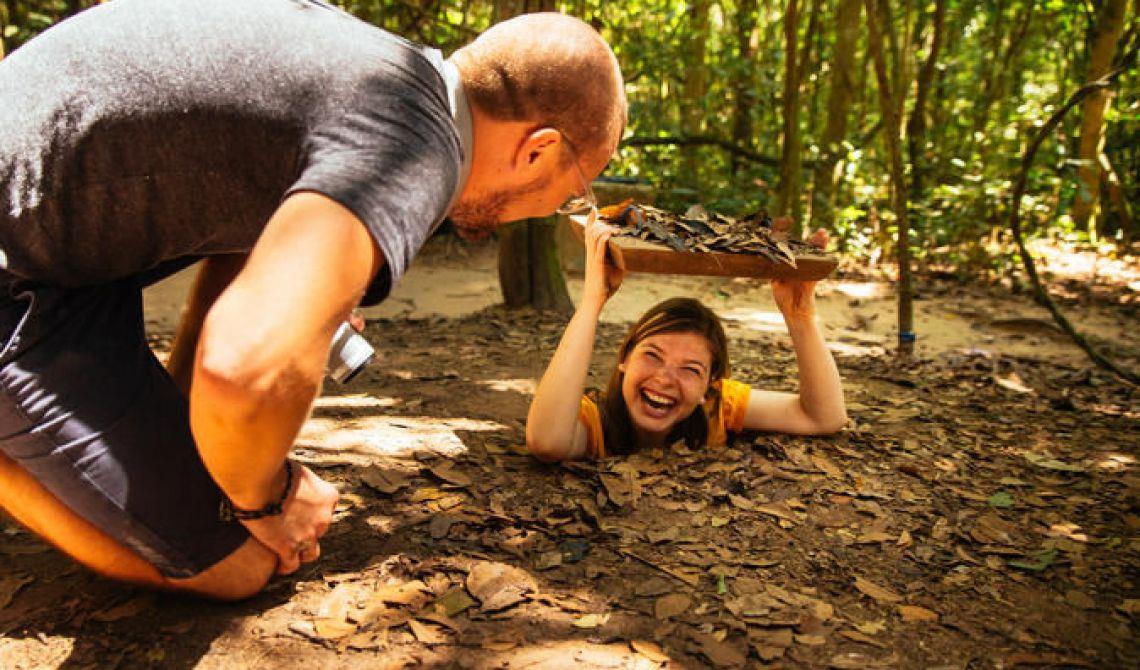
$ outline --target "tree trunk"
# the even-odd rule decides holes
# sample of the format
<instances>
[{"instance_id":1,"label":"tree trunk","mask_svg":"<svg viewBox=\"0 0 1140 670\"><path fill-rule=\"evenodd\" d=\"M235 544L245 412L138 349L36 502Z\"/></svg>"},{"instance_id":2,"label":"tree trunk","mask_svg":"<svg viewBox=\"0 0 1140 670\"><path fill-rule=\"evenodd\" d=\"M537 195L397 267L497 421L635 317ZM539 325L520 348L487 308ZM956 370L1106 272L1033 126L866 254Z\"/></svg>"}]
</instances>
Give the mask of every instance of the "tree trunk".
<instances>
[{"instance_id":1,"label":"tree trunk","mask_svg":"<svg viewBox=\"0 0 1140 670\"><path fill-rule=\"evenodd\" d=\"M739 60L743 67L747 68L745 74L734 78L731 85L735 104L733 115L733 142L737 147L752 147L753 133L752 112L757 102L753 63L755 52L755 46L753 40L757 23L757 0L739 0L737 8L736 25L736 32ZM734 154L732 158L732 173L736 177L746 163L743 158Z\"/></svg>"},{"instance_id":2,"label":"tree trunk","mask_svg":"<svg viewBox=\"0 0 1140 670\"><path fill-rule=\"evenodd\" d=\"M877 8L874 0L864 0L867 18L869 47L872 53L879 90L880 107L884 120L883 136L888 150L892 200L896 216L898 232L898 354L906 358L913 353L914 345L912 291L911 283L909 229L907 214L907 194L901 150L901 137L900 101L906 90L893 90L884 49L883 32L895 29L889 19L887 0L880 0ZM901 57L894 62L901 63Z\"/></svg>"},{"instance_id":3,"label":"tree trunk","mask_svg":"<svg viewBox=\"0 0 1140 670\"><path fill-rule=\"evenodd\" d=\"M808 73L815 69L813 62L813 47L816 41L815 37L819 28L819 19L821 12L821 0L812 0L808 21L797 66L798 98L801 102L798 106L802 108L809 77ZM799 121L799 114L797 114L797 127L798 149L792 157L795 164L795 182L797 186L794 200L791 203L791 215L794 220L793 234L799 234L802 225L803 201L801 195L803 188L803 134ZM808 127L813 129L811 112L809 106Z\"/></svg>"},{"instance_id":4,"label":"tree trunk","mask_svg":"<svg viewBox=\"0 0 1140 670\"><path fill-rule=\"evenodd\" d=\"M532 307L569 313L573 308L558 259L554 235L558 220L557 216L543 219L530 219L510 224L500 229L499 252L499 277L505 306L513 308ZM510 262L519 258L529 259L527 263Z\"/></svg>"},{"instance_id":5,"label":"tree trunk","mask_svg":"<svg viewBox=\"0 0 1140 670\"><path fill-rule=\"evenodd\" d=\"M785 71L783 91L783 128L779 175L779 183L777 197L773 214L781 216L790 214L795 218L801 183L800 166L801 156L801 137L799 127L799 84L798 51L797 47L799 19L798 10L798 0L787 0L784 18L785 56Z\"/></svg>"},{"instance_id":6,"label":"tree trunk","mask_svg":"<svg viewBox=\"0 0 1140 670\"><path fill-rule=\"evenodd\" d=\"M1105 113L1112 95L1108 89L1102 89L1087 96L1082 103L1079 146L1078 189L1073 205L1072 216L1079 229L1086 229L1098 201L1101 170L1098 159L1102 149ZM1104 76L1110 69L1117 45L1123 32L1126 0L1103 0L1097 12L1095 23L1091 30L1091 49L1085 81L1092 82Z\"/></svg>"},{"instance_id":7,"label":"tree trunk","mask_svg":"<svg viewBox=\"0 0 1140 670\"><path fill-rule=\"evenodd\" d=\"M690 28L684 39L684 69L682 91L679 101L681 107L679 116L683 133L690 136L701 134L705 116L703 103L708 81L705 57L709 27L710 0L693 0L690 6ZM680 186L693 189L699 192L699 147L690 147L683 150L680 174Z\"/></svg>"},{"instance_id":8,"label":"tree trunk","mask_svg":"<svg viewBox=\"0 0 1140 670\"><path fill-rule=\"evenodd\" d=\"M514 308L529 306L540 309L570 313L573 308L559 263L554 237L555 217L544 219L531 219L510 224L498 230L499 245L498 262L500 286L505 305ZM494 17L498 22L523 13L554 10L554 0L495 0Z\"/></svg>"},{"instance_id":9,"label":"tree trunk","mask_svg":"<svg viewBox=\"0 0 1140 670\"><path fill-rule=\"evenodd\" d=\"M835 168L842 152L842 144L846 137L849 108L854 97L854 62L862 0L840 0L835 16L836 36L831 61L831 83L828 102L828 117L821 143L822 151L814 172L812 203L812 229L823 227L830 230L834 229L835 211L833 199L836 180Z\"/></svg>"},{"instance_id":10,"label":"tree trunk","mask_svg":"<svg viewBox=\"0 0 1140 670\"><path fill-rule=\"evenodd\" d=\"M925 152L927 102L936 70L945 19L946 0L936 0L934 14L931 23L931 34L929 50L918 77L915 103L907 125L908 152L911 165L910 201L919 201L923 194L923 180L926 167Z\"/></svg>"}]
</instances>

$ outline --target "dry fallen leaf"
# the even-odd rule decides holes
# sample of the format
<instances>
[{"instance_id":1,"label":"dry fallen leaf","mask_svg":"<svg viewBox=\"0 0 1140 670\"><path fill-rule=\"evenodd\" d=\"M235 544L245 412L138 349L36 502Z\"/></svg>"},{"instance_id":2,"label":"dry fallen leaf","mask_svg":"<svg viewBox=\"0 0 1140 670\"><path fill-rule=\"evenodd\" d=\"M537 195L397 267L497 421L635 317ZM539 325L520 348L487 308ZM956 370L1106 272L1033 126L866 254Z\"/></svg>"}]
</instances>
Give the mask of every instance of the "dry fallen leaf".
<instances>
[{"instance_id":1,"label":"dry fallen leaf","mask_svg":"<svg viewBox=\"0 0 1140 670\"><path fill-rule=\"evenodd\" d=\"M466 584L468 591L480 602L482 611L497 611L514 605L526 599L528 595L537 591L537 585L531 575L525 571L502 563L488 562L480 562L474 566L468 575Z\"/></svg>"},{"instance_id":2,"label":"dry fallen leaf","mask_svg":"<svg viewBox=\"0 0 1140 670\"><path fill-rule=\"evenodd\" d=\"M631 648L636 652L644 656L655 663L665 663L671 659L656 643L644 640L632 640L630 643Z\"/></svg>"},{"instance_id":3,"label":"dry fallen leaf","mask_svg":"<svg viewBox=\"0 0 1140 670\"><path fill-rule=\"evenodd\" d=\"M8 574L0 578L0 611L9 605L16 594L27 584L33 581L33 577L24 575Z\"/></svg>"},{"instance_id":4,"label":"dry fallen leaf","mask_svg":"<svg viewBox=\"0 0 1140 670\"><path fill-rule=\"evenodd\" d=\"M325 618L317 618L312 621L312 635L323 640L336 641L358 632L356 624L350 623L343 619Z\"/></svg>"},{"instance_id":5,"label":"dry fallen leaf","mask_svg":"<svg viewBox=\"0 0 1140 670\"><path fill-rule=\"evenodd\" d=\"M118 605L98 611L91 616L91 619L100 622L113 622L133 617L150 608L155 603L155 596L152 594L147 594L138 596Z\"/></svg>"},{"instance_id":6,"label":"dry fallen leaf","mask_svg":"<svg viewBox=\"0 0 1140 670\"><path fill-rule=\"evenodd\" d=\"M1066 602L1080 609L1089 610L1096 608L1096 602L1089 596L1085 592L1074 589L1066 592L1065 597Z\"/></svg>"},{"instance_id":7,"label":"dry fallen leaf","mask_svg":"<svg viewBox=\"0 0 1140 670\"><path fill-rule=\"evenodd\" d=\"M907 605L899 605L898 610L904 621L911 622L937 622L939 619L939 614L924 607Z\"/></svg>"},{"instance_id":8,"label":"dry fallen leaf","mask_svg":"<svg viewBox=\"0 0 1140 670\"><path fill-rule=\"evenodd\" d=\"M896 593L888 589L878 585L862 577L856 577L854 585L859 591L881 603L896 603L902 601L902 597Z\"/></svg>"},{"instance_id":9,"label":"dry fallen leaf","mask_svg":"<svg viewBox=\"0 0 1140 670\"><path fill-rule=\"evenodd\" d=\"M574 627L582 629L592 629L605 624L611 618L609 613L601 614L588 614L576 619L571 622Z\"/></svg>"},{"instance_id":10,"label":"dry fallen leaf","mask_svg":"<svg viewBox=\"0 0 1140 670\"><path fill-rule=\"evenodd\" d=\"M390 604L419 606L430 597L431 592L425 583L419 580L409 582L384 585L375 590L370 598L371 602L381 602Z\"/></svg>"},{"instance_id":11,"label":"dry fallen leaf","mask_svg":"<svg viewBox=\"0 0 1140 670\"><path fill-rule=\"evenodd\" d=\"M880 648L886 648L885 644L876 640L870 636L855 630L845 630L841 632L842 636L853 641L868 644Z\"/></svg>"},{"instance_id":12,"label":"dry fallen leaf","mask_svg":"<svg viewBox=\"0 0 1140 670\"><path fill-rule=\"evenodd\" d=\"M363 472L361 476L361 480L364 484L373 489L382 493L390 495L408 486L409 482L404 476L397 472L381 469L375 466L369 466Z\"/></svg>"},{"instance_id":13,"label":"dry fallen leaf","mask_svg":"<svg viewBox=\"0 0 1140 670\"><path fill-rule=\"evenodd\" d=\"M713 639L705 639L700 646L700 652L711 661L714 666L721 668L734 668L743 666L747 660L745 652L731 644Z\"/></svg>"},{"instance_id":14,"label":"dry fallen leaf","mask_svg":"<svg viewBox=\"0 0 1140 670\"><path fill-rule=\"evenodd\" d=\"M825 456L818 454L814 454L810 457L813 464L820 470L824 472L830 477L834 479L843 479L843 471Z\"/></svg>"},{"instance_id":15,"label":"dry fallen leaf","mask_svg":"<svg viewBox=\"0 0 1140 670\"><path fill-rule=\"evenodd\" d=\"M659 598L655 601L654 608L655 617L658 619L667 619L685 612L691 604L691 600L688 595L679 593L673 593Z\"/></svg>"},{"instance_id":16,"label":"dry fallen leaf","mask_svg":"<svg viewBox=\"0 0 1140 670\"><path fill-rule=\"evenodd\" d=\"M798 520L795 515L787 505L783 503L772 503L770 504L763 504L755 506L756 511L776 517L780 519L794 523Z\"/></svg>"},{"instance_id":17,"label":"dry fallen leaf","mask_svg":"<svg viewBox=\"0 0 1140 670\"><path fill-rule=\"evenodd\" d=\"M753 644L770 647L783 648L791 647L794 643L794 637L792 628L775 628L771 629L763 628L753 628L749 630L749 637Z\"/></svg>"},{"instance_id":18,"label":"dry fallen leaf","mask_svg":"<svg viewBox=\"0 0 1140 670\"><path fill-rule=\"evenodd\" d=\"M441 480L451 484L463 487L471 486L472 482L470 476L458 470L453 462L445 461L428 468L433 475Z\"/></svg>"},{"instance_id":19,"label":"dry fallen leaf","mask_svg":"<svg viewBox=\"0 0 1140 670\"><path fill-rule=\"evenodd\" d=\"M469 596L466 590L462 587L457 586L451 589L433 603L435 611L446 616L451 617L456 615L478 604L478 603Z\"/></svg>"},{"instance_id":20,"label":"dry fallen leaf","mask_svg":"<svg viewBox=\"0 0 1140 670\"><path fill-rule=\"evenodd\" d=\"M414 619L408 620L408 625L414 635L419 642L429 645L445 644L451 640L439 626L434 625L421 622Z\"/></svg>"}]
</instances>

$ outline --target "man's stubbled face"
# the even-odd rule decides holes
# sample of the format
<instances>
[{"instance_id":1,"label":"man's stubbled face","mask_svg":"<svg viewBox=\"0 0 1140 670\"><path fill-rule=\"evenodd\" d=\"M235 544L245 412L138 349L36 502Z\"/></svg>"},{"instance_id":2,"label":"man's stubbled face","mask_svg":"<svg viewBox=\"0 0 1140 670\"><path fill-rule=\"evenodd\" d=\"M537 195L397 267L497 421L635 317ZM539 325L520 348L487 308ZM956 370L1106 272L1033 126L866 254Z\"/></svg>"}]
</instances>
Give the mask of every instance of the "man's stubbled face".
<instances>
[{"instance_id":1,"label":"man's stubbled face","mask_svg":"<svg viewBox=\"0 0 1140 670\"><path fill-rule=\"evenodd\" d=\"M508 206L544 190L551 181L548 176L536 178L533 182L511 189L503 189L480 193L467 200L461 200L453 206L448 215L461 238L468 241L483 241L497 228L508 221L506 215Z\"/></svg>"}]
</instances>

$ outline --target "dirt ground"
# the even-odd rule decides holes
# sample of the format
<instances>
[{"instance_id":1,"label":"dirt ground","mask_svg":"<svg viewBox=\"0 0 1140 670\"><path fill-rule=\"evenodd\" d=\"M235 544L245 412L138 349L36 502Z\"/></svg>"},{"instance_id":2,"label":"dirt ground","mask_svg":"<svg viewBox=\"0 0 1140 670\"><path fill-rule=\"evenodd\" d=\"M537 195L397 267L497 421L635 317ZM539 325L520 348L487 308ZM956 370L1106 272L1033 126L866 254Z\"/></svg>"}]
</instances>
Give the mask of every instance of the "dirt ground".
<instances>
[{"instance_id":1,"label":"dirt ground","mask_svg":"<svg viewBox=\"0 0 1140 670\"><path fill-rule=\"evenodd\" d=\"M723 450L670 450L569 466L540 465L522 449L524 419L533 388L562 332L563 317L499 309L493 249L437 238L386 304L368 311L367 335L383 357L347 387L327 386L297 444L296 457L339 485L344 495L319 560L240 605L215 604L133 590L92 576L12 524L0 520L0 668L686 668L719 667L890 668L1139 667L1140 561L1140 394L1092 366L1025 296L996 287L923 280L916 304L919 357L903 365L893 358L894 299L888 283L848 273L820 286L820 311L844 380L851 422L841 434L819 439L745 433ZM728 320L734 376L766 389L795 389L794 358L766 286L750 280L632 276L606 310L590 384L603 386L625 325L653 302L679 293L701 298ZM1116 273L1113 283L1090 277L1104 267L1056 265L1073 279L1058 286L1068 315L1121 363L1140 369L1140 276ZM147 292L148 325L157 350L166 350L186 281L182 275Z\"/></svg>"}]
</instances>

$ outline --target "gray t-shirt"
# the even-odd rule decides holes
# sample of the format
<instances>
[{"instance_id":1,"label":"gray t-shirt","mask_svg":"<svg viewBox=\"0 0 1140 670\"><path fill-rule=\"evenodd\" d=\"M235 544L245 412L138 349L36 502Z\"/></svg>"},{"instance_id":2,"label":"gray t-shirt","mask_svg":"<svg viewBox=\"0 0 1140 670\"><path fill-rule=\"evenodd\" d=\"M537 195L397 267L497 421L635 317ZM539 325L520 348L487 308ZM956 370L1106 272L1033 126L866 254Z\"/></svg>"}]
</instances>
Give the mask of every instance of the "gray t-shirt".
<instances>
[{"instance_id":1,"label":"gray t-shirt","mask_svg":"<svg viewBox=\"0 0 1140 670\"><path fill-rule=\"evenodd\" d=\"M306 189L326 194L356 214L382 249L387 263L367 292L364 305L382 300L444 214L458 186L462 148L449 108L439 52L406 41L323 4L306 0L113 0L62 22L0 61L0 274L63 287L97 284L135 275L155 274L206 255L249 251L285 194Z\"/></svg>"}]
</instances>

